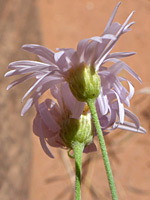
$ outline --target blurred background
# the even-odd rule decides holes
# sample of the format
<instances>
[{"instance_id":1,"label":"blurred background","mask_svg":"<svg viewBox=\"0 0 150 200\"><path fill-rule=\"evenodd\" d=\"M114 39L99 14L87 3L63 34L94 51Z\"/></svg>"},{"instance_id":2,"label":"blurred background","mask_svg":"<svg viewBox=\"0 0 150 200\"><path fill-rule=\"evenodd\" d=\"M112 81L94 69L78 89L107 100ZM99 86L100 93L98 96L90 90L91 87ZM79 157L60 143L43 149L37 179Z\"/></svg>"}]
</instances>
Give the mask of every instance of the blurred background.
<instances>
[{"instance_id":1,"label":"blurred background","mask_svg":"<svg viewBox=\"0 0 150 200\"><path fill-rule=\"evenodd\" d=\"M16 60L37 60L36 56L28 53L21 50L21 45L29 43L34 43L43 45L55 51L56 48L71 47L75 48L79 40L102 34L105 26L114 8L118 2L117 0L74 0L66 0L62 1L58 0L0 0L0 67L1 65L0 80L1 89L0 96L0 168L0 200L61 200L65 199L74 200L73 186L74 188L74 161L67 157L67 151L51 148L55 156L55 159L49 159L44 153L40 145L37 137L32 134L32 121L35 115L35 111L33 108L23 117L20 116L22 106L21 101L22 96L32 83L28 81L27 83L20 85L7 92L6 88L15 78L10 78L4 79L3 77L9 63ZM135 87L136 91L135 95L131 102L131 110L139 117L141 124L147 131L146 135L121 131L114 131L105 137L115 180L120 200L150 200L150 194L150 114L150 66L149 68L150 58L149 54L150 50L150 0L122 0L122 3L117 13L115 20L123 23L132 10L137 10L132 18L136 23L132 28L132 32L125 34L118 42L113 51L136 51L137 55L125 59L125 62L130 65L143 80L142 85L135 80L128 74L124 72L124 76L132 81ZM90 154L83 156L82 187L82 199L85 200L111 199L105 171L100 151Z\"/></svg>"}]
</instances>

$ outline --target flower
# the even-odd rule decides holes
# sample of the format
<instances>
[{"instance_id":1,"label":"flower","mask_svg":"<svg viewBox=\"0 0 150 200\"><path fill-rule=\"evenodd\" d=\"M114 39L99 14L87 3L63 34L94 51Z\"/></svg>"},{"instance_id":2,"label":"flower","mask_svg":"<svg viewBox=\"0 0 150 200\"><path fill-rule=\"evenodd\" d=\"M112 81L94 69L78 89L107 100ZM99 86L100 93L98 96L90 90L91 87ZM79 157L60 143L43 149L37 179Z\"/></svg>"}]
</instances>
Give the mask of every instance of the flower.
<instances>
[{"instance_id":1,"label":"flower","mask_svg":"<svg viewBox=\"0 0 150 200\"><path fill-rule=\"evenodd\" d=\"M74 96L80 101L86 102L87 97L96 99L96 105L99 117L100 123L104 132L106 133L110 130L117 128L143 133L146 131L140 126L138 118L123 105L130 106L130 100L134 93L134 88L131 82L123 77L117 75L124 69L140 82L141 82L140 77L124 62L120 59L122 58L134 55L136 52L122 52L110 53L110 52L120 37L125 33L129 31L134 22L129 22L130 19L134 12L133 11L122 25L117 22L113 22L115 15L120 4L120 1L115 8L108 22L102 35L93 37L79 41L76 50L69 48L57 49L58 52L54 52L40 45L31 44L23 45L23 49L35 54L40 58L42 62L25 60L13 62L7 67L12 70L5 74L6 77L16 75L24 75L10 84L7 89L9 89L18 84L36 76L36 81L26 93L23 98L22 101L32 92L33 92L25 104L20 115L23 115L30 109L33 104L37 104L38 98L46 91L53 88L55 86L63 83L67 83ZM125 80L129 85L129 91L121 84ZM111 67L104 67L107 62L111 63ZM39 105L37 108L38 117L40 114ZM132 122L127 122L125 118L129 118ZM41 105L45 105L47 101L46 102Z\"/></svg>"},{"instance_id":2,"label":"flower","mask_svg":"<svg viewBox=\"0 0 150 200\"><path fill-rule=\"evenodd\" d=\"M67 84L63 82L63 84L56 86L52 87L51 90L53 96L57 102L56 102L51 99L47 99L40 104L36 104L37 113L35 118L33 122L33 131L38 137L39 135L41 145L44 151L49 157L54 158L54 157L49 148L47 143L51 146L56 147L72 149L72 144L76 141L78 141L85 144L84 152L96 151L96 146L92 141L94 132L90 113L83 114L85 103L80 102L74 98Z\"/></svg>"},{"instance_id":3,"label":"flower","mask_svg":"<svg viewBox=\"0 0 150 200\"><path fill-rule=\"evenodd\" d=\"M9 85L7 89L9 89L18 84L27 80L31 78L36 77L36 81L26 93L23 98L22 102L32 91L33 93L29 98L24 106L22 110L21 115L25 114L43 93L55 85L63 82L67 82L71 90L78 100L79 99L83 101L87 98L87 94L89 94L91 98L97 98L100 92L100 86L99 82L103 76L100 72L103 70L102 66L107 62L115 62L117 67L119 62L121 63L117 69L119 72L123 69L127 70L133 76L140 81L140 79L134 71L126 64L119 59L121 58L133 55L136 53L134 52L125 52L113 53L109 54L113 47L120 37L122 35L130 30L129 27L134 24L134 22L128 23L133 13L133 11L126 20L123 25L122 25L117 22L112 23L120 3L118 3L113 12L105 28L104 33L100 37L98 36L93 37L79 41L77 47L77 51L71 48L57 49L58 51L56 53L44 47L39 45L31 44L23 45L23 49L32 53L36 54L43 62L32 61L26 60L18 61L10 63L8 68L12 70L5 74L6 77L16 75L24 75L24 76L16 80ZM81 69L90 68L92 72L90 80L94 80L93 76L97 77L97 73L99 73L100 80L96 78L96 82L89 81L87 86L87 82L82 75L79 82L78 77L80 73ZM83 97L79 97L81 96L75 93L79 90ZM101 88L105 87L102 81ZM118 92L120 92L119 89L118 87ZM74 76L76 73L76 77ZM84 93L82 92L84 89Z\"/></svg>"}]
</instances>

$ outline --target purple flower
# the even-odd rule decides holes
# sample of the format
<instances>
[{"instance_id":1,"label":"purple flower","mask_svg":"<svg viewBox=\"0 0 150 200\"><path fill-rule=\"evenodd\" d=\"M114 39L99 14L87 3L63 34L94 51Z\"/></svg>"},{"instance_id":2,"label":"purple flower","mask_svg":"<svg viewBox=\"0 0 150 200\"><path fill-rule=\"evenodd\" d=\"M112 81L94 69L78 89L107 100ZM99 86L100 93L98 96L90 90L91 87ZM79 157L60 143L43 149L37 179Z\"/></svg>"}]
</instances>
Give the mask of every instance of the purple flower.
<instances>
[{"instance_id":1,"label":"purple flower","mask_svg":"<svg viewBox=\"0 0 150 200\"><path fill-rule=\"evenodd\" d=\"M101 83L101 92L96 101L96 105L101 125L104 132L117 128L144 133L145 131L140 125L138 118L123 105L130 106L130 100L134 93L134 88L131 82L123 77L117 75L124 69L140 82L142 81L137 74L124 62L119 59L130 56L135 54L135 52L122 52L110 53L110 52L118 40L122 35L130 30L130 26L135 23L129 21L134 12L133 11L122 25L117 22L113 22L116 13L120 3L118 3L113 12L108 22L102 35L93 37L79 41L76 50L70 48L58 49L56 53L42 46L33 44L28 44L23 46L23 49L35 54L40 58L42 62L23 60L10 63L8 68L12 70L5 74L6 77L16 75L24 75L10 84L7 89L9 89L18 84L36 76L36 81L26 93L23 98L22 101L32 92L32 94L25 104L20 115L23 115L30 109L33 104L36 104L37 110L37 115L36 120L42 121L36 125L45 123L44 118L41 114L41 107L47 105L48 101L50 106L55 103L51 100L47 100L38 106L38 98L46 91L50 89L54 92L54 86L67 82L67 83L71 89L70 80L75 73L71 73L87 66L89 66L88 70L92 68L99 76ZM72 100L68 99L72 97L68 97L67 101L67 105L73 116L75 116L76 107L72 113ZM72 89L76 90L76 87L82 88L75 76L76 81ZM60 97L56 94L59 105L59 110L63 109ZM129 91L121 84L125 80L129 85ZM114 63L109 67L105 67L105 63L109 62ZM130 119L133 123L125 121L126 117ZM50 112L47 106L45 108L45 112ZM65 112L60 112L62 116ZM63 99L67 98L64 94ZM79 73L77 73L77 79L78 77ZM89 85L91 81L89 78ZM37 130L41 129L39 126ZM35 134L40 135L39 132Z\"/></svg>"},{"instance_id":2,"label":"purple flower","mask_svg":"<svg viewBox=\"0 0 150 200\"><path fill-rule=\"evenodd\" d=\"M94 143L92 141L93 137L93 133L91 136L92 130L92 125L90 112L85 115L82 115L84 109L85 103L77 101L75 98L70 91L70 90L67 84L60 84L62 85L58 85L58 87L54 86L51 90L53 97L55 97L56 101L54 101L51 99L47 99L43 102L40 104L36 104L37 113L35 118L33 122L33 131L38 137L39 135L41 145L45 153L49 156L53 158L54 157L49 148L47 144L47 142L50 146L54 147L67 148L71 149L70 143L74 140L73 126L77 124L73 124L79 121L80 125L78 129L79 130L75 131L76 136L80 130L83 131L84 138L83 138L85 145L84 153L85 152L86 153L94 151L96 151L96 147ZM67 128L66 125L71 118L73 120L71 126L72 131L67 132ZM79 139L82 140L82 136L83 135L79 134ZM73 138L69 136L73 134ZM84 121L80 120L84 118ZM78 139L77 136L75 139Z\"/></svg>"},{"instance_id":3,"label":"purple flower","mask_svg":"<svg viewBox=\"0 0 150 200\"><path fill-rule=\"evenodd\" d=\"M122 35L130 30L129 27L134 24L134 22L128 23L133 13L133 11L126 20L123 25L122 25L117 22L112 23L120 3L118 3L111 16L107 24L103 34L99 38L99 36L92 37L88 39L84 39L80 41L77 46L77 51L71 48L57 49L58 51L56 53L42 46L33 44L28 44L21 47L25 50L35 54L44 62L30 61L26 60L18 61L10 63L8 68L12 70L5 74L6 77L16 75L24 75L24 76L16 80L9 85L7 89L9 89L18 84L27 80L31 78L36 77L36 81L26 93L23 98L22 101L32 92L34 93L30 96L22 110L21 115L24 115L43 93L55 85L63 82L68 81L71 72L79 67L86 66L92 66L99 74L101 80L105 75L101 73L103 70L103 65L107 62L116 62L115 67L111 67L111 69L117 68L113 74L120 72L123 69L127 70L130 74L140 81L140 79L134 71L126 64L119 59L125 57L135 54L134 52L122 52L109 54L113 47L120 37ZM102 81L101 89L105 88L104 81ZM119 89L118 87L118 92L120 92Z\"/></svg>"}]
</instances>

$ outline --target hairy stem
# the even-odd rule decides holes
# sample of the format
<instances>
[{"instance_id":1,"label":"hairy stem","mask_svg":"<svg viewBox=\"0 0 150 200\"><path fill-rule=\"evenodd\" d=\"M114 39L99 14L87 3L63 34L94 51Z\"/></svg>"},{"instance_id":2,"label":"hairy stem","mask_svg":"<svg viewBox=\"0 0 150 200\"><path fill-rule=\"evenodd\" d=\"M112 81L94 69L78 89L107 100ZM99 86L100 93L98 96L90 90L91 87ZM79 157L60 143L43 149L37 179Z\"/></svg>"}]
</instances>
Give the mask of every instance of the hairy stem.
<instances>
[{"instance_id":1,"label":"hairy stem","mask_svg":"<svg viewBox=\"0 0 150 200\"><path fill-rule=\"evenodd\" d=\"M84 144L82 143L76 142L72 145L73 147L74 154L75 160L75 164L76 176L75 191L75 200L80 200L81 198L81 174L82 158L82 153L84 148Z\"/></svg>"},{"instance_id":2,"label":"hairy stem","mask_svg":"<svg viewBox=\"0 0 150 200\"><path fill-rule=\"evenodd\" d=\"M101 128L97 113L95 105L95 100L91 99L90 99L86 101L88 102L87 103L91 112L91 113L93 120L97 133L99 140L102 153L103 158L106 171L109 184L112 196L112 199L114 200L118 200L117 194L116 191L115 183L113 177L111 168L108 156L106 147L105 142Z\"/></svg>"}]
</instances>

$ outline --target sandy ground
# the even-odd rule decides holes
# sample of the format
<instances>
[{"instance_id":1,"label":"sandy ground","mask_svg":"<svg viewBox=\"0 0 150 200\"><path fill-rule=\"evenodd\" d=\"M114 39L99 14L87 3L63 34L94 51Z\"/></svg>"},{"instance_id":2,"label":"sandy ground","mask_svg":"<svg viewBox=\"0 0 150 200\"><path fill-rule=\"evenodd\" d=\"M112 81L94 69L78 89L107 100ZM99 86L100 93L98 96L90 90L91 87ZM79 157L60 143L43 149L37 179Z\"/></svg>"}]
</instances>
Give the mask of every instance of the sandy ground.
<instances>
[{"instance_id":1,"label":"sandy ground","mask_svg":"<svg viewBox=\"0 0 150 200\"><path fill-rule=\"evenodd\" d=\"M81 39L99 35L102 33L112 11L118 1L114 0L97 0L93 1L85 0L78 0L74 1L66 0L62 1L58 0L38 0L33 2L32 9L29 10L28 19L24 25L28 28L22 32L26 35L29 31L33 36L22 38L22 42L17 42L16 50L22 43L39 43L53 50L57 48L70 47L76 48L77 42ZM74 176L73 172L74 164L73 160L69 159L65 150L58 150L51 148L55 156L55 159L49 159L44 153L41 148L37 137L32 134L32 120L35 112L32 110L33 113L22 119L19 118L19 123L16 123L15 127L21 122L25 121L30 123L23 126L28 127L28 132L32 137L32 144L30 135L25 137L21 146L28 148L23 150L28 153L24 155L22 152L22 163L28 163L23 171L24 176L17 172L16 181L12 171L2 170L1 176L3 181L0 182L1 189L0 200L20 200L64 200L62 199L74 200L74 195L73 191L74 185ZM148 133L144 135L122 131L117 131L112 133L105 137L119 197L119 200L150 200L150 131L150 95L137 93L131 102L132 110L139 118L142 124ZM135 80L128 74L123 74L133 82L136 90L150 86L150 70L149 66L150 60L149 52L150 48L150 27L149 23L150 17L150 1L146 0L123 0L115 19L122 24L132 10L137 10L132 19L137 23L133 27L131 32L122 37L113 50L114 51L136 51L137 55L127 58L125 61L139 74L143 81L142 85ZM111 199L103 163L97 140L95 139L98 149L98 153L89 154L83 156L82 199L85 200ZM9 193L9 187L5 187L10 183L9 179L16 184L17 179L21 180L22 185L16 186L19 192ZM18 104L22 97L23 91L17 93L17 99L16 104ZM21 53L20 59L33 59L22 52ZM24 196L20 195L23 185L27 185L24 190ZM21 110L21 106L10 113L17 111L16 117ZM4 123L7 130L11 119ZM7 96L4 92L2 102L6 101ZM19 141L11 146L13 150L19 143ZM8 165L11 170L13 162L9 161ZM13 4L10 0L6 8ZM5 59L9 62L13 60L13 56L9 59ZM4 85L8 84L8 81L3 84L3 91L5 90ZM3 108L3 112L11 112ZM22 26L23 18L19 21ZM7 152L3 152L6 159ZM33 24L29 21L35 19ZM32 19L32 12L35 14ZM27 24L30 22L30 29ZM13 52L13 48L8 51ZM14 122L18 118L13 118ZM8 141L5 137L3 141ZM20 163L15 165L20 167ZM1 166L5 169L5 164ZM5 163L4 158L1 162ZM7 137L10 138L9 132ZM17 159L15 163L19 163ZM10 129L13 130L13 125Z\"/></svg>"}]
</instances>

